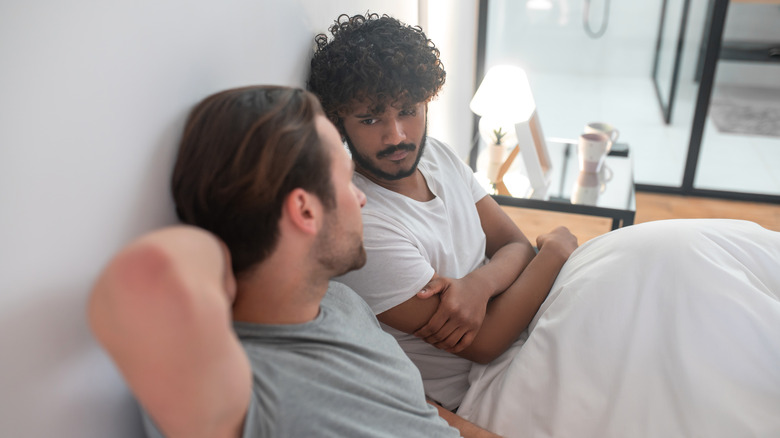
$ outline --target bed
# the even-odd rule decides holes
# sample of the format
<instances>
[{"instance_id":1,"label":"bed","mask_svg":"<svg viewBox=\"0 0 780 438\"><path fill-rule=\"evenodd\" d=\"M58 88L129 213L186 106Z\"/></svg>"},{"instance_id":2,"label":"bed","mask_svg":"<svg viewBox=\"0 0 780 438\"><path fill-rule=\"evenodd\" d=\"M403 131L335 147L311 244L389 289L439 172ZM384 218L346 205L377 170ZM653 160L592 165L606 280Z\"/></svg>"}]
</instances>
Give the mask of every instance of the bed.
<instances>
[{"instance_id":1,"label":"bed","mask_svg":"<svg viewBox=\"0 0 780 438\"><path fill-rule=\"evenodd\" d=\"M514 346L490 365L474 365L470 375L471 387L457 413L507 437L644 437L699 436L703 437L780 436L780 235L750 222L712 219L658 221L619 229L585 243L572 254L534 320Z\"/></svg>"}]
</instances>

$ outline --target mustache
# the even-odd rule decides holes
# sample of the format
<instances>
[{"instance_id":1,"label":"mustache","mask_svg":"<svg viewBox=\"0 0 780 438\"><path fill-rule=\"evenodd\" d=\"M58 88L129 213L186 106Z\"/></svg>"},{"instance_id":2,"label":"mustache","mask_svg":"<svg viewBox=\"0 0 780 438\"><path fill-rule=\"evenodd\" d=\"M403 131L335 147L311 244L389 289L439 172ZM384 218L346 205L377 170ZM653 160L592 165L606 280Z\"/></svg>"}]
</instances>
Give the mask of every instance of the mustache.
<instances>
[{"instance_id":1,"label":"mustache","mask_svg":"<svg viewBox=\"0 0 780 438\"><path fill-rule=\"evenodd\" d=\"M385 157L389 156L398 151L401 150L412 152L416 149L416 145L409 143L402 143L397 145L391 146L381 151L376 155L379 160Z\"/></svg>"}]
</instances>

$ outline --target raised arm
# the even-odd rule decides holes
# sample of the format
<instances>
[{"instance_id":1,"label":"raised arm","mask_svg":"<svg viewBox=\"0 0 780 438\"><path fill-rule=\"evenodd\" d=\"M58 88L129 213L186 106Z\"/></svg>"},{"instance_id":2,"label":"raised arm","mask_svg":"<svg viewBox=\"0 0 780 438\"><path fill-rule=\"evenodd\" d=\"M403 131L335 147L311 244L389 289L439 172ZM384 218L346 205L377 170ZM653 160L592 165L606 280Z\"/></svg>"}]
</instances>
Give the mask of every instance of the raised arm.
<instances>
[{"instance_id":1,"label":"raised arm","mask_svg":"<svg viewBox=\"0 0 780 438\"><path fill-rule=\"evenodd\" d=\"M476 204L488 240L486 252L488 256L494 251L490 262L461 279L434 277L428 286L433 297L426 291L389 310L378 315L378 319L394 328L423 337L428 343L479 363L488 363L505 351L527 326L546 297L559 271L577 245L576 238L567 229L560 227L536 240L540 252L535 256L526 238L492 198L486 196ZM477 330L465 329L464 312L458 309L478 306L484 318Z\"/></svg>"},{"instance_id":2,"label":"raised arm","mask_svg":"<svg viewBox=\"0 0 780 438\"><path fill-rule=\"evenodd\" d=\"M248 360L231 327L230 307L235 293L235 285L230 268L228 251L215 237L197 228L180 226L168 228L143 236L119 252L102 272L91 293L88 311L90 325L96 337L113 359L136 397L164 434L169 437L232 437L239 436L250 399L252 379Z\"/></svg>"}]
</instances>

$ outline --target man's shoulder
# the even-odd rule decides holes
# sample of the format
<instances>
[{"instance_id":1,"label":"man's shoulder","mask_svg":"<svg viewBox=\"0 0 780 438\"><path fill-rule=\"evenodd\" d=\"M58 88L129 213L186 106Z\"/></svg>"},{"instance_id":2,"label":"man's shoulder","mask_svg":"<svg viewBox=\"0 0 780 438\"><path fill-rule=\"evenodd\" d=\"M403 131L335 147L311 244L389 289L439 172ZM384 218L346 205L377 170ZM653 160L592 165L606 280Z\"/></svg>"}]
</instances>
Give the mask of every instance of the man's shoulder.
<instances>
[{"instance_id":1,"label":"man's shoulder","mask_svg":"<svg viewBox=\"0 0 780 438\"><path fill-rule=\"evenodd\" d=\"M348 286L340 282L331 280L328 286L328 290L326 295L326 299L331 300L346 301L350 301L355 298L360 300L359 296Z\"/></svg>"},{"instance_id":2,"label":"man's shoulder","mask_svg":"<svg viewBox=\"0 0 780 438\"><path fill-rule=\"evenodd\" d=\"M329 283L328 291L322 303L327 307L330 303L339 309L351 308L352 309L361 308L368 309L367 305L363 299L351 288L345 284L338 281L331 280ZM369 308L368 312L373 315Z\"/></svg>"},{"instance_id":3,"label":"man's shoulder","mask_svg":"<svg viewBox=\"0 0 780 438\"><path fill-rule=\"evenodd\" d=\"M431 137L427 137L424 155L420 162L420 167L429 171L430 173L435 174L438 169L446 174L450 175L454 169L460 172L465 165L464 161L458 156L455 150L446 143Z\"/></svg>"},{"instance_id":4,"label":"man's shoulder","mask_svg":"<svg viewBox=\"0 0 780 438\"><path fill-rule=\"evenodd\" d=\"M425 147L424 158L435 160L436 159L440 159L445 157L449 159L458 158L455 152L449 145L442 141L432 137L427 137Z\"/></svg>"}]
</instances>

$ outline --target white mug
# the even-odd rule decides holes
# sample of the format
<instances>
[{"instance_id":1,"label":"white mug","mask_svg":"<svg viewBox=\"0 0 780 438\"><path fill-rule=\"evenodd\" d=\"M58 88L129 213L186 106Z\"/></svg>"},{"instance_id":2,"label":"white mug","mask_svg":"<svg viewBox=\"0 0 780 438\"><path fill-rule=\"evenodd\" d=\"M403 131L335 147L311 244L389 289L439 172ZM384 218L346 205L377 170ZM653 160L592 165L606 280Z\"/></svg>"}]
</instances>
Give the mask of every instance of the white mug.
<instances>
[{"instance_id":1,"label":"white mug","mask_svg":"<svg viewBox=\"0 0 780 438\"><path fill-rule=\"evenodd\" d=\"M587 172L598 173L601 169L608 151L610 140L604 133L586 133L579 136L578 151L579 170L583 172Z\"/></svg>"},{"instance_id":2,"label":"white mug","mask_svg":"<svg viewBox=\"0 0 780 438\"><path fill-rule=\"evenodd\" d=\"M603 190L603 186L597 173L589 172L580 172L572 190L571 201L573 204L592 205L596 205L600 194Z\"/></svg>"},{"instance_id":3,"label":"white mug","mask_svg":"<svg viewBox=\"0 0 780 438\"><path fill-rule=\"evenodd\" d=\"M572 190L571 201L573 204L596 205L600 195L604 193L608 183L611 179L613 175L612 171L607 165L603 165L600 172L580 172Z\"/></svg>"},{"instance_id":4,"label":"white mug","mask_svg":"<svg viewBox=\"0 0 780 438\"><path fill-rule=\"evenodd\" d=\"M606 134L610 141L608 145L607 152L611 149L612 145L616 142L619 136L619 130L612 125L608 123L600 122L591 122L586 125L584 132L587 133L601 133Z\"/></svg>"}]
</instances>

